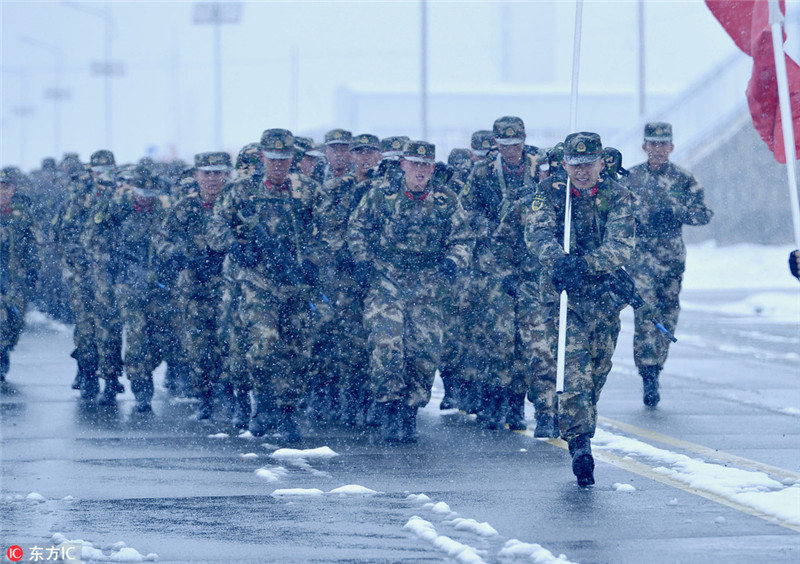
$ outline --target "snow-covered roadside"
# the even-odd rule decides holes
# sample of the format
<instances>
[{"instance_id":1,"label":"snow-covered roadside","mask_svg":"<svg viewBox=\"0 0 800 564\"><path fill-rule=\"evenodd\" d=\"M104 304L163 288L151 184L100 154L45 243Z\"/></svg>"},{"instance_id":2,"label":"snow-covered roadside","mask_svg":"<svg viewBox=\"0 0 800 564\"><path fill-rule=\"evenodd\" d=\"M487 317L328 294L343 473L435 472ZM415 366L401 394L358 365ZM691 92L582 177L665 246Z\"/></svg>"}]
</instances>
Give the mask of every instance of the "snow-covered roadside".
<instances>
[{"instance_id":1,"label":"snow-covered roadside","mask_svg":"<svg viewBox=\"0 0 800 564\"><path fill-rule=\"evenodd\" d=\"M797 290L800 286L788 271L788 256L794 247L790 245L770 246L751 244L742 244L720 247L713 241L687 246L686 271L684 277L683 288L693 290L726 289L790 289Z\"/></svg>"}]
</instances>

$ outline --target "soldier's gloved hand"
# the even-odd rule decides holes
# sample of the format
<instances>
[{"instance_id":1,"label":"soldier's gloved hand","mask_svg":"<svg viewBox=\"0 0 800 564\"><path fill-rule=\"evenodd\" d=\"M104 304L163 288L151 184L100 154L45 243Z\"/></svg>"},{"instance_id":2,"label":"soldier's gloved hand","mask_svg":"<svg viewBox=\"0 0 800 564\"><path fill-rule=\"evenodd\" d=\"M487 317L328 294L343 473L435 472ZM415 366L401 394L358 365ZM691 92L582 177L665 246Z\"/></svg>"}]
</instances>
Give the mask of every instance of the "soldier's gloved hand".
<instances>
[{"instance_id":1,"label":"soldier's gloved hand","mask_svg":"<svg viewBox=\"0 0 800 564\"><path fill-rule=\"evenodd\" d=\"M249 237L252 243L254 250L261 254L262 257L266 257L274 253L275 241L261 224L256 224L250 231Z\"/></svg>"},{"instance_id":2,"label":"soldier's gloved hand","mask_svg":"<svg viewBox=\"0 0 800 564\"><path fill-rule=\"evenodd\" d=\"M451 284L455 283L457 274L458 268L456 264L453 260L449 258L444 258L439 265L439 271L442 277L446 282Z\"/></svg>"},{"instance_id":3,"label":"soldier's gloved hand","mask_svg":"<svg viewBox=\"0 0 800 564\"><path fill-rule=\"evenodd\" d=\"M335 257L336 270L341 273L348 274L352 275L353 269L355 265L353 260L350 254L346 249L343 248L336 252Z\"/></svg>"},{"instance_id":4,"label":"soldier's gloved hand","mask_svg":"<svg viewBox=\"0 0 800 564\"><path fill-rule=\"evenodd\" d=\"M556 260L553 265L552 280L554 285L559 292L564 291L568 293L575 293L583 286L588 270L588 264L584 258L580 256L569 254Z\"/></svg>"},{"instance_id":5,"label":"soldier's gloved hand","mask_svg":"<svg viewBox=\"0 0 800 564\"><path fill-rule=\"evenodd\" d=\"M800 271L799 273L800 265L800 250L795 250L790 253L789 258L789 268L792 275L800 280Z\"/></svg>"},{"instance_id":6,"label":"soldier's gloved hand","mask_svg":"<svg viewBox=\"0 0 800 564\"><path fill-rule=\"evenodd\" d=\"M353 278L360 287L364 289L369 288L371 281L373 268L371 263L367 261L357 261L353 267Z\"/></svg>"},{"instance_id":7,"label":"soldier's gloved hand","mask_svg":"<svg viewBox=\"0 0 800 564\"><path fill-rule=\"evenodd\" d=\"M301 262L300 269L302 278L305 283L313 287L318 285L319 281L319 267L313 262L306 258Z\"/></svg>"},{"instance_id":8,"label":"soldier's gloved hand","mask_svg":"<svg viewBox=\"0 0 800 564\"><path fill-rule=\"evenodd\" d=\"M648 222L651 228L657 231L662 231L669 228L675 224L675 213L669 208L661 208L654 211L650 214Z\"/></svg>"},{"instance_id":9,"label":"soldier's gloved hand","mask_svg":"<svg viewBox=\"0 0 800 564\"><path fill-rule=\"evenodd\" d=\"M239 264L248 268L254 267L258 261L258 253L253 248L252 243L242 243L238 240L234 240L229 249L229 253L234 260Z\"/></svg>"},{"instance_id":10,"label":"soldier's gloved hand","mask_svg":"<svg viewBox=\"0 0 800 564\"><path fill-rule=\"evenodd\" d=\"M518 291L520 282L519 277L515 274L511 274L504 277L501 281L501 286L503 291L510 296L516 298L518 294Z\"/></svg>"}]
</instances>

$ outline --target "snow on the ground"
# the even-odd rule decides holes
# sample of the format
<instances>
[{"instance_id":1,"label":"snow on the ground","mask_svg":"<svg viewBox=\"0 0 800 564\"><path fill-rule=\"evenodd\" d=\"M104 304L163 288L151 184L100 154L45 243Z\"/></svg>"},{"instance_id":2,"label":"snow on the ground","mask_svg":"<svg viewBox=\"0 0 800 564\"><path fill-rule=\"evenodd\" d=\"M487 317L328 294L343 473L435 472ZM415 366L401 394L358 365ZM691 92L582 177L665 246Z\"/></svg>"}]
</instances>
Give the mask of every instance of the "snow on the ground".
<instances>
[{"instance_id":1,"label":"snow on the ground","mask_svg":"<svg viewBox=\"0 0 800 564\"><path fill-rule=\"evenodd\" d=\"M436 503L427 503L423 505L424 508L429 509L434 513L440 515L449 515L453 513L449 506L444 502L438 502Z\"/></svg>"},{"instance_id":2,"label":"snow on the ground","mask_svg":"<svg viewBox=\"0 0 800 564\"><path fill-rule=\"evenodd\" d=\"M251 453L242 453L240 454L240 458L244 461L248 460L257 459L258 458L258 454L250 452Z\"/></svg>"},{"instance_id":3,"label":"snow on the ground","mask_svg":"<svg viewBox=\"0 0 800 564\"><path fill-rule=\"evenodd\" d=\"M699 335L691 334L687 334L680 332L679 339L682 345L688 345L704 349L709 349L732 355L737 355L765 361L793 361L800 360L800 353L794 352L780 353L772 352L763 348L725 343L713 343ZM778 318L774 318L769 321L781 322ZM797 321L800 322L800 316Z\"/></svg>"},{"instance_id":4,"label":"snow on the ground","mask_svg":"<svg viewBox=\"0 0 800 564\"><path fill-rule=\"evenodd\" d=\"M209 433L208 438L219 439L228 438L229 436L228 434L223 432L219 432L219 433L214 434L210 434Z\"/></svg>"},{"instance_id":5,"label":"snow on the ground","mask_svg":"<svg viewBox=\"0 0 800 564\"><path fill-rule=\"evenodd\" d=\"M492 527L488 522L479 522L473 519L467 519L459 517L445 523L452 524L456 530L470 532L480 536L489 537L498 535L497 530Z\"/></svg>"},{"instance_id":6,"label":"snow on the ground","mask_svg":"<svg viewBox=\"0 0 800 564\"><path fill-rule=\"evenodd\" d=\"M158 555L154 553L150 553L143 555L135 549L127 546L121 541L109 546L102 548L96 547L94 543L82 540L71 540L61 533L53 533L51 540L55 546L59 547L63 544L68 544L81 545L81 561L89 562L94 561L127 562L133 562L154 561L158 560Z\"/></svg>"},{"instance_id":7,"label":"snow on the ground","mask_svg":"<svg viewBox=\"0 0 800 564\"><path fill-rule=\"evenodd\" d=\"M703 490L748 507L791 524L800 525L800 484L787 486L775 480L763 472L744 470L707 462L653 446L638 440L614 434L598 428L592 443L600 449L619 451L629 455L643 456L665 465L654 468L655 471L666 475L695 489Z\"/></svg>"},{"instance_id":8,"label":"snow on the ground","mask_svg":"<svg viewBox=\"0 0 800 564\"><path fill-rule=\"evenodd\" d=\"M630 484L620 483L615 483L611 485L615 491L622 492L632 492L636 491L636 488Z\"/></svg>"},{"instance_id":9,"label":"snow on the ground","mask_svg":"<svg viewBox=\"0 0 800 564\"><path fill-rule=\"evenodd\" d=\"M764 319L771 322L795 324L800 322L800 292L784 292L758 292L738 301L725 303L703 303L683 300L681 305L685 310L702 311L729 315L748 316Z\"/></svg>"},{"instance_id":10,"label":"snow on the ground","mask_svg":"<svg viewBox=\"0 0 800 564\"><path fill-rule=\"evenodd\" d=\"M420 502L425 503L430 502L430 497L425 494L409 494L406 499L409 501Z\"/></svg>"},{"instance_id":11,"label":"snow on the ground","mask_svg":"<svg viewBox=\"0 0 800 564\"><path fill-rule=\"evenodd\" d=\"M516 539L509 539L498 554L498 558L511 559L524 559L539 564L572 564L563 553L557 557L549 551L538 544L524 543Z\"/></svg>"},{"instance_id":12,"label":"snow on the ground","mask_svg":"<svg viewBox=\"0 0 800 564\"><path fill-rule=\"evenodd\" d=\"M46 498L40 494L36 492L30 492L26 497L25 499L29 502L34 503L42 503L46 502Z\"/></svg>"},{"instance_id":13,"label":"snow on the ground","mask_svg":"<svg viewBox=\"0 0 800 564\"><path fill-rule=\"evenodd\" d=\"M789 245L781 246L769 246L753 244L740 244L721 247L712 241L687 247L687 259L683 285L684 289L798 289L798 281L791 276L788 267L788 255L795 248Z\"/></svg>"},{"instance_id":14,"label":"snow on the ground","mask_svg":"<svg viewBox=\"0 0 800 564\"><path fill-rule=\"evenodd\" d=\"M324 494L324 492L318 489L314 488L305 489L301 488L290 488L286 489L278 489L273 491L271 495L273 497L291 497L295 496L300 497L309 497L320 496Z\"/></svg>"},{"instance_id":15,"label":"snow on the ground","mask_svg":"<svg viewBox=\"0 0 800 564\"><path fill-rule=\"evenodd\" d=\"M288 474L288 472L284 467L278 466L279 467L265 468L260 468L255 471L256 476L270 482L278 481L279 480Z\"/></svg>"},{"instance_id":16,"label":"snow on the ground","mask_svg":"<svg viewBox=\"0 0 800 564\"><path fill-rule=\"evenodd\" d=\"M330 494L347 495L371 495L380 493L376 491L359 485L352 484L343 486L333 489L329 492Z\"/></svg>"},{"instance_id":17,"label":"snow on the ground","mask_svg":"<svg viewBox=\"0 0 800 564\"><path fill-rule=\"evenodd\" d=\"M446 536L438 534L433 524L417 516L412 516L403 528L411 532L421 539L432 544L434 547L443 552L458 562L468 564L475 564L484 562L475 548L456 541Z\"/></svg>"},{"instance_id":18,"label":"snow on the ground","mask_svg":"<svg viewBox=\"0 0 800 564\"><path fill-rule=\"evenodd\" d=\"M254 439L255 437L249 430L246 430L242 431L238 434L238 438L243 439Z\"/></svg>"},{"instance_id":19,"label":"snow on the ground","mask_svg":"<svg viewBox=\"0 0 800 564\"><path fill-rule=\"evenodd\" d=\"M312 449L299 449L281 448L272 453L270 457L278 460L299 459L303 459L307 460L312 459L329 459L340 455L326 446Z\"/></svg>"}]
</instances>

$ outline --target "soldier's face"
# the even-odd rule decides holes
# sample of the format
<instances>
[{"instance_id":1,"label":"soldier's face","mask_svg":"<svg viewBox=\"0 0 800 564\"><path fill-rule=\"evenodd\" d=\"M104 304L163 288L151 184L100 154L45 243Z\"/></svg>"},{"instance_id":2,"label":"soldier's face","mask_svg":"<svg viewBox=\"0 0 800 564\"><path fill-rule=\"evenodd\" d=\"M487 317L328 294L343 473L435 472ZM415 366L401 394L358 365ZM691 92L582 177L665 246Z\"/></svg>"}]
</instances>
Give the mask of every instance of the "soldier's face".
<instances>
[{"instance_id":1,"label":"soldier's face","mask_svg":"<svg viewBox=\"0 0 800 564\"><path fill-rule=\"evenodd\" d=\"M11 202L16 190L16 186L10 182L0 182L0 208L5 208L10 206Z\"/></svg>"},{"instance_id":2,"label":"soldier's face","mask_svg":"<svg viewBox=\"0 0 800 564\"><path fill-rule=\"evenodd\" d=\"M564 168L568 175L572 185L579 189L588 189L593 187L598 183L601 171L605 168L605 162L601 157L591 162L575 165L564 163Z\"/></svg>"},{"instance_id":3,"label":"soldier's face","mask_svg":"<svg viewBox=\"0 0 800 564\"><path fill-rule=\"evenodd\" d=\"M363 177L368 171L379 164L381 160L381 154L378 150L368 149L360 149L351 152L351 157L357 173Z\"/></svg>"},{"instance_id":4,"label":"soldier's face","mask_svg":"<svg viewBox=\"0 0 800 564\"><path fill-rule=\"evenodd\" d=\"M265 157L263 160L264 164L264 174L266 179L271 183L275 185L283 184L286 180L292 163L292 159L277 159Z\"/></svg>"},{"instance_id":5,"label":"soldier's face","mask_svg":"<svg viewBox=\"0 0 800 564\"><path fill-rule=\"evenodd\" d=\"M404 172L405 182L410 191L415 192L420 192L425 190L434 171L435 163L423 163L411 161L404 159L400 163L401 168Z\"/></svg>"},{"instance_id":6,"label":"soldier's face","mask_svg":"<svg viewBox=\"0 0 800 564\"><path fill-rule=\"evenodd\" d=\"M326 158L327 158L331 168L335 171L342 171L346 169L350 166L351 158L348 144L338 143L331 145L327 145L324 150Z\"/></svg>"},{"instance_id":7,"label":"soldier's face","mask_svg":"<svg viewBox=\"0 0 800 564\"><path fill-rule=\"evenodd\" d=\"M497 143L497 149L501 155L504 162L513 165L519 165L522 161L524 150L524 143L521 143L513 145L504 145Z\"/></svg>"},{"instance_id":8,"label":"soldier's face","mask_svg":"<svg viewBox=\"0 0 800 564\"><path fill-rule=\"evenodd\" d=\"M311 176L316 165L316 159L313 157L304 155L301 159L299 165L300 169L303 174L307 176Z\"/></svg>"},{"instance_id":9,"label":"soldier's face","mask_svg":"<svg viewBox=\"0 0 800 564\"><path fill-rule=\"evenodd\" d=\"M220 171L198 170L195 173L195 177L200 187L202 197L208 196L215 197L220 193L228 177L228 171Z\"/></svg>"},{"instance_id":10,"label":"soldier's face","mask_svg":"<svg viewBox=\"0 0 800 564\"><path fill-rule=\"evenodd\" d=\"M669 156L674 149L674 145L668 141L645 141L643 145L643 150L647 153L649 162L651 166L660 166L667 162Z\"/></svg>"}]
</instances>

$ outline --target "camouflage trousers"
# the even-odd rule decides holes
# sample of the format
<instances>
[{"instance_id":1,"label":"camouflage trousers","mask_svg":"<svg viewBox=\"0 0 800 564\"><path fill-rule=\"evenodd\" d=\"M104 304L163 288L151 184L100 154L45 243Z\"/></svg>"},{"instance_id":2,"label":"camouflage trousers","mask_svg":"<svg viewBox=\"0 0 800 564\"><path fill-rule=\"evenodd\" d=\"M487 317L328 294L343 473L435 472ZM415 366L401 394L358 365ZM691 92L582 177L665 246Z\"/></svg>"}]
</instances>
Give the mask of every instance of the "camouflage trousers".
<instances>
[{"instance_id":1,"label":"camouflage trousers","mask_svg":"<svg viewBox=\"0 0 800 564\"><path fill-rule=\"evenodd\" d=\"M638 267L633 274L637 289L644 300L654 308L656 314L667 329L674 334L677 324L680 311L679 295L682 283L682 275L672 269L660 268L650 264L648 269ZM644 308L635 311L635 328L633 344L635 365L640 369L646 366L657 366L661 369L666 361L671 341L652 323Z\"/></svg>"},{"instance_id":2,"label":"camouflage trousers","mask_svg":"<svg viewBox=\"0 0 800 564\"><path fill-rule=\"evenodd\" d=\"M94 313L95 341L97 349L98 363L97 374L100 379L114 380L122 376L122 339L123 321L113 277L109 272L107 259L95 260L92 264L92 282L94 286Z\"/></svg>"},{"instance_id":3,"label":"camouflage trousers","mask_svg":"<svg viewBox=\"0 0 800 564\"><path fill-rule=\"evenodd\" d=\"M238 390L248 390L252 389L251 379L246 357L246 334L244 320L242 313L243 302L242 298L241 283L225 277L220 304L220 319L218 325L218 342L228 352L222 359L222 380L230 383Z\"/></svg>"},{"instance_id":4,"label":"camouflage trousers","mask_svg":"<svg viewBox=\"0 0 800 564\"><path fill-rule=\"evenodd\" d=\"M241 308L240 312L243 334L242 339L245 359L251 376L253 391L257 394L263 392L272 394L278 407L291 405L296 406L305 392L310 355L308 343L308 333L312 314L303 291L291 288L256 287L253 283L245 282L241 286Z\"/></svg>"},{"instance_id":5,"label":"camouflage trousers","mask_svg":"<svg viewBox=\"0 0 800 564\"><path fill-rule=\"evenodd\" d=\"M401 401L412 407L421 407L429 402L435 372L440 362L442 343L442 323L441 298L437 293L441 283L429 270L422 270L397 281L382 277L372 286L365 299L364 322L368 332L368 342L370 350L370 369L373 392L377 403Z\"/></svg>"},{"instance_id":6,"label":"camouflage trousers","mask_svg":"<svg viewBox=\"0 0 800 564\"><path fill-rule=\"evenodd\" d=\"M487 308L486 297L493 287L498 283L497 277L478 271L472 271L466 289L466 295L467 299L461 315L463 345L461 350L463 366L462 376L465 381L474 382L486 382L489 378L491 360L495 352L492 346L492 340L487 338L487 334L493 330L495 316L491 308Z\"/></svg>"},{"instance_id":7,"label":"camouflage trousers","mask_svg":"<svg viewBox=\"0 0 800 564\"><path fill-rule=\"evenodd\" d=\"M527 393L537 412L556 414L556 365L552 347L558 342L553 332L553 306L542 303L538 283L524 280L519 286L517 296L513 297L503 291L498 283L488 294L488 306L492 323L486 335L494 355L494 371L490 373L490 383L507 389L514 393Z\"/></svg>"},{"instance_id":8,"label":"camouflage trousers","mask_svg":"<svg viewBox=\"0 0 800 564\"><path fill-rule=\"evenodd\" d=\"M469 311L470 300L471 276L467 275L462 277L456 281L449 296L442 304L442 324L443 336L441 362L439 369L443 380L450 378L455 387L461 386L467 377L464 364L469 355L469 344L467 340L467 315Z\"/></svg>"},{"instance_id":9,"label":"camouflage trousers","mask_svg":"<svg viewBox=\"0 0 800 564\"><path fill-rule=\"evenodd\" d=\"M323 279L323 291L314 296L314 306L315 312L312 318L313 325L310 336L312 360L309 377L311 386L322 387L329 382L341 390L354 394L368 385L368 360L366 332L363 325L363 293L357 285L344 274L339 272L329 272Z\"/></svg>"},{"instance_id":10,"label":"camouflage trousers","mask_svg":"<svg viewBox=\"0 0 800 564\"><path fill-rule=\"evenodd\" d=\"M75 268L65 271L68 282L64 285L70 287L70 303L74 322L73 337L74 349L72 356L78 361L79 365L97 366L98 358L95 330L96 317L95 308L95 291L90 271Z\"/></svg>"},{"instance_id":11,"label":"camouflage trousers","mask_svg":"<svg viewBox=\"0 0 800 564\"><path fill-rule=\"evenodd\" d=\"M174 364L179 357L181 348L180 339L174 331L171 322L174 313L170 307L169 294L165 291L153 292L146 296L139 295L132 293L126 284L118 284L117 289L122 309L126 339L124 359L125 372L130 381L139 379L152 380L152 373L163 360Z\"/></svg>"},{"instance_id":12,"label":"camouflage trousers","mask_svg":"<svg viewBox=\"0 0 800 564\"><path fill-rule=\"evenodd\" d=\"M193 388L202 396L207 396L212 393L214 385L221 380L224 367L223 361L228 355L226 341L221 340L222 333L219 328L221 316L221 300L222 284L220 279L202 283L193 280L181 285L181 296L180 301L183 321L182 338L182 347L189 367Z\"/></svg>"},{"instance_id":13,"label":"camouflage trousers","mask_svg":"<svg viewBox=\"0 0 800 564\"><path fill-rule=\"evenodd\" d=\"M565 358L565 377L564 392L558 397L558 420L561 437L568 441L582 434L594 435L597 419L597 404L600 394L612 367L612 359L620 328L619 310L613 310L617 313L598 312L585 304L575 304L580 308L577 312L571 308L568 313ZM557 356L557 315L550 330L554 336L551 340L553 359ZM557 304L552 310L557 314Z\"/></svg>"},{"instance_id":14,"label":"camouflage trousers","mask_svg":"<svg viewBox=\"0 0 800 564\"><path fill-rule=\"evenodd\" d=\"M0 353L6 353L12 350L18 342L22 331L24 327L24 319L27 303L27 299L25 293L22 289L12 289L0 295Z\"/></svg>"}]
</instances>

